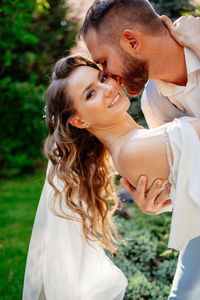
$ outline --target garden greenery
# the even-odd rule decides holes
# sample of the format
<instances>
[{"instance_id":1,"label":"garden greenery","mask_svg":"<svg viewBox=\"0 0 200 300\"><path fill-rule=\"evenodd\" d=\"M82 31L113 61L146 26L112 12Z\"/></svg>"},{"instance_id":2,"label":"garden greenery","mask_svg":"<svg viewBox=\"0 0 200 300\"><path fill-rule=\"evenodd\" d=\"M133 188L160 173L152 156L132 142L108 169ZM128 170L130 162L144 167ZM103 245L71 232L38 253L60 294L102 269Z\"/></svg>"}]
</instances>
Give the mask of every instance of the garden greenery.
<instances>
[{"instance_id":1,"label":"garden greenery","mask_svg":"<svg viewBox=\"0 0 200 300\"><path fill-rule=\"evenodd\" d=\"M42 154L43 142L47 134L45 123L42 117L45 100L44 93L51 72L52 64L59 58L69 51L74 42L77 30L77 25L66 19L68 8L65 0L27 0L23 1L19 0L2 0L0 10L0 62L0 129L0 177L4 176L10 177L25 172L33 171L40 163L43 157Z\"/></svg>"},{"instance_id":2,"label":"garden greenery","mask_svg":"<svg viewBox=\"0 0 200 300\"><path fill-rule=\"evenodd\" d=\"M128 280L128 284L124 300L139 300L143 299L152 300L163 300L167 299L170 291L172 282L176 269L178 252L172 250L167 248L171 216L171 213L165 213L160 215L154 216L145 215L136 208L135 205L131 204L134 214L134 218L130 220L119 218L117 220L119 231L123 238L127 241L127 245L121 245L119 248L119 253L113 257L111 255L107 254L113 261L125 274Z\"/></svg>"}]
</instances>

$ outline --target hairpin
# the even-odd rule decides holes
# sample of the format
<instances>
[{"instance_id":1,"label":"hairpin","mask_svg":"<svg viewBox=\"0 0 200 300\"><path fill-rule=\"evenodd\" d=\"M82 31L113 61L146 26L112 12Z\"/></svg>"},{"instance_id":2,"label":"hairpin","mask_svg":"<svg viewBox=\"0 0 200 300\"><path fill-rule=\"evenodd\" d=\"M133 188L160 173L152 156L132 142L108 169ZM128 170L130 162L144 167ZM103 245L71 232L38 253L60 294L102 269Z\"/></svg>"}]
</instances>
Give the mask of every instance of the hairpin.
<instances>
[{"instance_id":1,"label":"hairpin","mask_svg":"<svg viewBox=\"0 0 200 300\"><path fill-rule=\"evenodd\" d=\"M57 77L55 71L54 71L52 75L52 79L55 80L57 80Z\"/></svg>"}]
</instances>

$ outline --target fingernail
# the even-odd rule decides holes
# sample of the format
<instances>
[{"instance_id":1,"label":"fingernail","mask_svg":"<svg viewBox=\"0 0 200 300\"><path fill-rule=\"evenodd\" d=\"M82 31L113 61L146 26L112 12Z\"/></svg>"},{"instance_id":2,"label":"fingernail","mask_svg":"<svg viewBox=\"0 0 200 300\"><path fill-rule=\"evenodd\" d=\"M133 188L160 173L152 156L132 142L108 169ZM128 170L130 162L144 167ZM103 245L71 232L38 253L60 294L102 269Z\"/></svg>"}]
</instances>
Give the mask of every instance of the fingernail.
<instances>
[{"instance_id":1,"label":"fingernail","mask_svg":"<svg viewBox=\"0 0 200 300\"><path fill-rule=\"evenodd\" d=\"M171 185L169 184L168 183L166 187L168 191L169 190L171 189Z\"/></svg>"},{"instance_id":2,"label":"fingernail","mask_svg":"<svg viewBox=\"0 0 200 300\"><path fill-rule=\"evenodd\" d=\"M146 182L146 177L145 176L141 176L140 181L144 182L145 180Z\"/></svg>"},{"instance_id":3,"label":"fingernail","mask_svg":"<svg viewBox=\"0 0 200 300\"><path fill-rule=\"evenodd\" d=\"M158 186L161 186L162 185L162 181L160 180L158 180L157 183Z\"/></svg>"}]
</instances>

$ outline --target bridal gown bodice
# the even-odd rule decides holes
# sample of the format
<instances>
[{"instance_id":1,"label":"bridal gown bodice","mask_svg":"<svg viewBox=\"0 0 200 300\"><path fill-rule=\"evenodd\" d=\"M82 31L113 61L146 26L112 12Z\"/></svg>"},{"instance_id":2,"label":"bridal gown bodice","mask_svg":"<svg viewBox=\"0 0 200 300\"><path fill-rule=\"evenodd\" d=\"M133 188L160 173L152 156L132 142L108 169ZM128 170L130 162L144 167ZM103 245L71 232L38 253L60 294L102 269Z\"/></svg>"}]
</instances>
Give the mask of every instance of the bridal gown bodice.
<instances>
[{"instance_id":1,"label":"bridal gown bodice","mask_svg":"<svg viewBox=\"0 0 200 300\"><path fill-rule=\"evenodd\" d=\"M200 140L194 128L189 122L195 119L188 117L184 117L176 120L164 126L168 135L173 155L173 166L171 163L169 181L171 184L171 191L170 195L172 200L173 206L170 233L168 245L169 248L173 248L179 251L182 251L190 240L200 235ZM170 161L168 156L169 165L170 167Z\"/></svg>"},{"instance_id":2,"label":"bridal gown bodice","mask_svg":"<svg viewBox=\"0 0 200 300\"><path fill-rule=\"evenodd\" d=\"M83 235L81 223L77 221L67 220L54 215L48 206L53 190L46 180L44 186L37 211L28 253L24 283L23 296L23 300L122 300L124 296L127 284L127 280L124 275L105 254L103 249L96 243L92 242L89 246ZM66 207L64 209L65 213L73 216L72 212Z\"/></svg>"}]
</instances>

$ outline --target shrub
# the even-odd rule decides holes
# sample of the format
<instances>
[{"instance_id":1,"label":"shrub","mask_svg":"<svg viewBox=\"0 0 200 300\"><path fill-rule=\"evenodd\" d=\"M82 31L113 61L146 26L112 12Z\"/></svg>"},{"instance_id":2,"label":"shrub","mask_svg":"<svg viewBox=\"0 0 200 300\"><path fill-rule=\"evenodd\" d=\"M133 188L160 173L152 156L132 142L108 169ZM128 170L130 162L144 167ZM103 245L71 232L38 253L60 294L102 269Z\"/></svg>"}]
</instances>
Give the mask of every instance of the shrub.
<instances>
[{"instance_id":1,"label":"shrub","mask_svg":"<svg viewBox=\"0 0 200 300\"><path fill-rule=\"evenodd\" d=\"M38 1L34 0L24 0L26 1L17 0L13 1L5 0L1 2L0 15L0 45L1 49L0 58L1 62L0 71L0 95L1 100L0 115L1 134L0 135L0 176L13 176L23 172L33 171L35 166L41 159L42 142L47 133L42 119L44 103L43 97L44 87L50 79L48 73L51 73L52 64L61 56L63 56L65 51L70 49L74 42L77 29L75 24L66 19L68 8L65 0L42 0Z\"/></svg>"},{"instance_id":2,"label":"shrub","mask_svg":"<svg viewBox=\"0 0 200 300\"><path fill-rule=\"evenodd\" d=\"M152 0L151 3L154 7L157 13L161 15L164 14L168 16L170 18L175 19L186 13L194 14L195 12L195 6L191 4L192 0L191 2L187 0L178 0L180 1L174 0L167 0L169 1L163 0Z\"/></svg>"},{"instance_id":3,"label":"shrub","mask_svg":"<svg viewBox=\"0 0 200 300\"><path fill-rule=\"evenodd\" d=\"M113 261L124 273L128 280L128 284L124 300L135 300L139 299L156 300L164 300L168 297L176 267L178 252L167 249L167 242L169 233L170 213L166 213L155 216L145 215L136 208L134 204L129 205L129 209L133 210L134 219L130 220L118 217L116 219L118 226L118 230L127 243L126 245L120 245L118 254L113 257L109 256Z\"/></svg>"},{"instance_id":4,"label":"shrub","mask_svg":"<svg viewBox=\"0 0 200 300\"><path fill-rule=\"evenodd\" d=\"M25 171L32 171L34 168L38 160L42 158L42 143L47 133L45 123L42 117L43 116L44 102L43 96L44 86L36 86L28 82L12 82L11 78L7 77L0 81L1 88L0 125L1 129L0 134L0 166L1 164L0 172L0 176L6 176L10 177Z\"/></svg>"}]
</instances>

